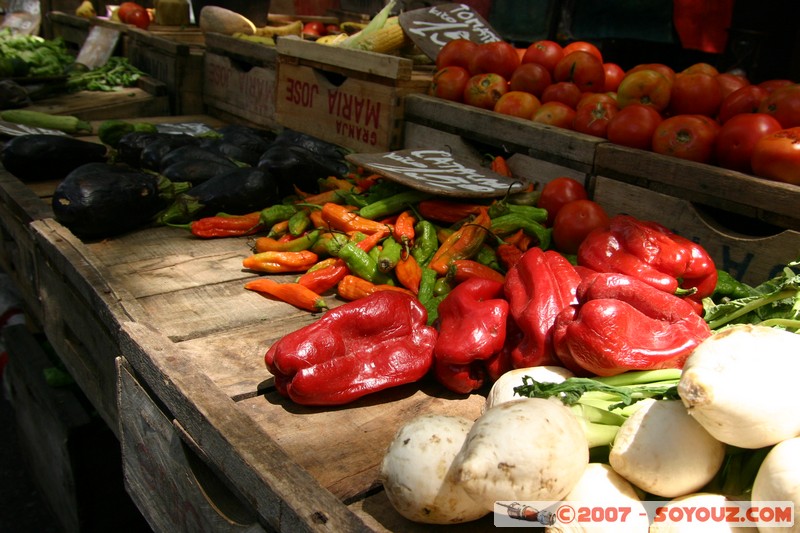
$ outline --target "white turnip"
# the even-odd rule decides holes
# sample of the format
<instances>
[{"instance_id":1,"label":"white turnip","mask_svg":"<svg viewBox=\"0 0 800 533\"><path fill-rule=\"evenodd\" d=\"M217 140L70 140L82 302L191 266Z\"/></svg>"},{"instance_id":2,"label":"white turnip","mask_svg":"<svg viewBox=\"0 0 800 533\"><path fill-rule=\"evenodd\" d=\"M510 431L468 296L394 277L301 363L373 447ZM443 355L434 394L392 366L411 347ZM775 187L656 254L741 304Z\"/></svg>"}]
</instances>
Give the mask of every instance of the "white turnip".
<instances>
[{"instance_id":1,"label":"white turnip","mask_svg":"<svg viewBox=\"0 0 800 533\"><path fill-rule=\"evenodd\" d=\"M777 444L768 452L757 473L752 489L751 498L754 502L761 501L794 501L794 526L783 528L771 527L762 529L766 532L778 532L785 531L800 532L800 517L798 517L798 505L800 501L800 437L786 440Z\"/></svg>"},{"instance_id":2,"label":"white turnip","mask_svg":"<svg viewBox=\"0 0 800 533\"><path fill-rule=\"evenodd\" d=\"M594 533L613 532L625 531L630 532L647 532L649 521L646 510L640 498L632 484L613 470L609 465L602 463L590 463L577 483L564 499L565 502L575 502L575 505L590 507L631 509L626 514L624 524L610 520L606 523L592 523L584 524L576 521L569 524L558 524L546 528L547 533L562 532L576 532L590 531Z\"/></svg>"},{"instance_id":3,"label":"white turnip","mask_svg":"<svg viewBox=\"0 0 800 533\"><path fill-rule=\"evenodd\" d=\"M589 461L588 444L580 424L570 410L557 399L523 398L502 403L489 409L476 420L452 465L454 478L480 507L487 510L493 510L495 501L541 501L560 500L571 490L580 478Z\"/></svg>"},{"instance_id":4,"label":"white turnip","mask_svg":"<svg viewBox=\"0 0 800 533\"><path fill-rule=\"evenodd\" d=\"M490 512L473 502L463 488L453 482L449 474L454 457L461 448L473 422L465 418L438 414L427 414L416 417L400 428L387 450L382 462L380 477L389 501L401 515L415 522L435 524L452 524L476 520Z\"/></svg>"},{"instance_id":5,"label":"white turnip","mask_svg":"<svg viewBox=\"0 0 800 533\"><path fill-rule=\"evenodd\" d=\"M656 515L648 533L754 533L758 530L753 527L736 527L725 521L719 521L707 520L702 522L692 521L686 517L691 510L701 509L708 511L716 508L723 515L725 509L732 506L729 499L724 495L712 493L699 492L686 495L676 498L665 504L662 509L656 511ZM671 515L669 510L679 506L686 511L675 515L684 519L673 522L667 520ZM658 517L664 517L663 521Z\"/></svg>"},{"instance_id":6,"label":"white turnip","mask_svg":"<svg viewBox=\"0 0 800 533\"><path fill-rule=\"evenodd\" d=\"M679 400L657 400L647 399L621 426L609 453L609 464L621 475L640 489L658 496L672 498L695 492L711 481L721 466L725 456L726 446L712 436L695 420L690 416Z\"/></svg>"},{"instance_id":7,"label":"white turnip","mask_svg":"<svg viewBox=\"0 0 800 533\"><path fill-rule=\"evenodd\" d=\"M484 412L493 406L508 401L521 398L514 390L514 388L523 385L523 376L529 376L539 382L550 382L555 383L562 382L567 378L575 376L571 371L563 367L557 366L538 366L536 367L519 368L511 370L501 375L493 384L488 394L483 410Z\"/></svg>"},{"instance_id":8,"label":"white turnip","mask_svg":"<svg viewBox=\"0 0 800 533\"><path fill-rule=\"evenodd\" d=\"M800 335L783 330L765 326L736 325L716 333L701 343L686 360L678 387L679 395L692 416L716 439L734 446L753 449L769 446L793 437L800 436L800 413L795 396L796 377L800 372Z\"/></svg>"}]
</instances>

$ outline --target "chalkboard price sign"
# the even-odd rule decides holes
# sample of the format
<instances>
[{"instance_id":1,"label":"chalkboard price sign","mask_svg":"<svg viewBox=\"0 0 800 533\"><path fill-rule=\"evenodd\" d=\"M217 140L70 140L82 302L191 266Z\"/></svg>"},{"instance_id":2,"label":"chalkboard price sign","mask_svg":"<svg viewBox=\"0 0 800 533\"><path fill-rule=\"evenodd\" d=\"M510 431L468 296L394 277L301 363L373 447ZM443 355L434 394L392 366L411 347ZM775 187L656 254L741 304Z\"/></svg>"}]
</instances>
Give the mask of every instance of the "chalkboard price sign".
<instances>
[{"instance_id":1,"label":"chalkboard price sign","mask_svg":"<svg viewBox=\"0 0 800 533\"><path fill-rule=\"evenodd\" d=\"M442 47L449 41L461 38L468 39L480 44L502 40L499 34L476 12L470 6L454 3L452 4L442 4L404 12L399 15L399 22L408 37L430 58L434 59Z\"/></svg>"},{"instance_id":2,"label":"chalkboard price sign","mask_svg":"<svg viewBox=\"0 0 800 533\"><path fill-rule=\"evenodd\" d=\"M525 187L524 183L496 173L485 167L466 164L458 161L448 151L432 149L414 149L378 154L350 154L346 158L353 163L389 179L418 190L449 197L498 197L510 192L516 192Z\"/></svg>"}]
</instances>

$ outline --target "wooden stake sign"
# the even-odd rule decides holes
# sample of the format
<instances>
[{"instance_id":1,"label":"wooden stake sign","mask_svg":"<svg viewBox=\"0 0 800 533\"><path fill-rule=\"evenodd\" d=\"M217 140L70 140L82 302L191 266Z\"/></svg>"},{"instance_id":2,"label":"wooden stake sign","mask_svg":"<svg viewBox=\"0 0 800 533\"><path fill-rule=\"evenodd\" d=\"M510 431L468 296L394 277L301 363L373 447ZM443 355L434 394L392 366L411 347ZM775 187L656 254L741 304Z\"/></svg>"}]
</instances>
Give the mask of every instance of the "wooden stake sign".
<instances>
[{"instance_id":1,"label":"wooden stake sign","mask_svg":"<svg viewBox=\"0 0 800 533\"><path fill-rule=\"evenodd\" d=\"M517 192L526 186L523 182L496 173L485 167L466 164L458 161L448 151L432 149L413 149L376 154L374 153L350 154L346 156L349 161L370 171L378 174L388 179L418 190L444 196L455 197L489 198L502 196L509 192Z\"/></svg>"},{"instance_id":2,"label":"wooden stake sign","mask_svg":"<svg viewBox=\"0 0 800 533\"><path fill-rule=\"evenodd\" d=\"M102 26L93 26L90 31L75 61L87 67L91 70L104 65L108 61L117 45L120 35L120 30Z\"/></svg>"},{"instance_id":3,"label":"wooden stake sign","mask_svg":"<svg viewBox=\"0 0 800 533\"><path fill-rule=\"evenodd\" d=\"M502 37L476 12L468 5L453 3L437 5L405 12L399 14L399 22L405 33L429 58L434 59L442 47L449 41L461 38L468 39L478 43L483 43L501 41Z\"/></svg>"}]
</instances>

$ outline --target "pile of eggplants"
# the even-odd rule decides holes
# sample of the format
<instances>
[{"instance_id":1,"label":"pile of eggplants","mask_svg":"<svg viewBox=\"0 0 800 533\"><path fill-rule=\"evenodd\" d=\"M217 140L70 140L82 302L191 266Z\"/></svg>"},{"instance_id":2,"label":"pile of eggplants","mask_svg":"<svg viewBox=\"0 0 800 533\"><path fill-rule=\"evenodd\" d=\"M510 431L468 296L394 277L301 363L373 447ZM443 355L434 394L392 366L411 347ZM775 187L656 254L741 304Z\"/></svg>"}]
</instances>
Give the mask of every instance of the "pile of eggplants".
<instances>
[{"instance_id":1,"label":"pile of eggplants","mask_svg":"<svg viewBox=\"0 0 800 533\"><path fill-rule=\"evenodd\" d=\"M182 225L197 219L222 213L234 215L258 211L299 190L310 193L319 192L319 180L332 176L344 177L350 170L343 148L291 129L278 133L232 124L197 136L181 133L131 132L122 137L112 154L99 162L93 159L71 169L57 186L52 204L55 219L83 238L104 238L150 225Z\"/></svg>"}]
</instances>

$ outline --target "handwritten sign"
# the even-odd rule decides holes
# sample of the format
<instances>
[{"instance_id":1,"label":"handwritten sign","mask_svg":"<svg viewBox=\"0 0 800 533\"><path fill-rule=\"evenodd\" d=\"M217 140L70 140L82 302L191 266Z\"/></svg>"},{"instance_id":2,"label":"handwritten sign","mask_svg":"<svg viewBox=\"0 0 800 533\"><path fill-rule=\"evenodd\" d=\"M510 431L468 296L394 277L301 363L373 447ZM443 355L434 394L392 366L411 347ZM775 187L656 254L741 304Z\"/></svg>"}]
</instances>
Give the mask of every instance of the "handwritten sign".
<instances>
[{"instance_id":1,"label":"handwritten sign","mask_svg":"<svg viewBox=\"0 0 800 533\"><path fill-rule=\"evenodd\" d=\"M90 31L76 58L76 62L92 69L102 66L108 61L117 45L120 35L120 31L112 28L101 26L93 26Z\"/></svg>"},{"instance_id":2,"label":"handwritten sign","mask_svg":"<svg viewBox=\"0 0 800 533\"><path fill-rule=\"evenodd\" d=\"M371 153L359 154L350 154L346 156L349 161L387 178L415 189L440 195L454 197L498 197L510 192L521 190L526 184L496 173L482 166L466 164L458 161L448 151L432 149L412 149L378 154Z\"/></svg>"},{"instance_id":3,"label":"handwritten sign","mask_svg":"<svg viewBox=\"0 0 800 533\"><path fill-rule=\"evenodd\" d=\"M502 37L476 12L470 6L454 3L437 5L404 12L399 15L399 22L406 34L428 57L434 59L442 47L449 41L461 38L468 39L478 43L483 43L501 41Z\"/></svg>"}]
</instances>

